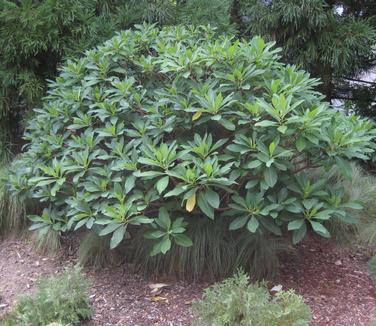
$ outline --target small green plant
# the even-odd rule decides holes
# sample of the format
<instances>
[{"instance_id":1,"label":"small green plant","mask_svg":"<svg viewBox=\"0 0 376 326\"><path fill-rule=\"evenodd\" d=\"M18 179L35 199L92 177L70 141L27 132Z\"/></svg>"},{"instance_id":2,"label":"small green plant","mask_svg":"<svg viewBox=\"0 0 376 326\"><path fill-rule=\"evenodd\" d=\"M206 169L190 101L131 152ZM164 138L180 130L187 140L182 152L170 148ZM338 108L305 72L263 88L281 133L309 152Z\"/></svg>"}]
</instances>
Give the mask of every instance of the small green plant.
<instances>
[{"instance_id":1,"label":"small green plant","mask_svg":"<svg viewBox=\"0 0 376 326\"><path fill-rule=\"evenodd\" d=\"M311 314L310 309L301 296L295 294L293 290L283 291L279 291L273 296L270 295L265 283L260 283L250 284L248 276L244 272L238 271L234 276L214 285L204 291L203 299L193 302L193 309L197 318L195 321L197 325L204 326L246 326L250 325L267 326L308 326L311 319Z\"/></svg>"},{"instance_id":2,"label":"small green plant","mask_svg":"<svg viewBox=\"0 0 376 326\"><path fill-rule=\"evenodd\" d=\"M82 274L80 269L76 268L66 271L60 275L49 278L43 278L38 281L36 291L33 295L22 297L13 310L2 320L0 320L0 324L4 326L45 326L54 323L65 325L79 325L81 321L90 318L93 312L91 306L88 293L89 285L88 281Z\"/></svg>"}]
</instances>

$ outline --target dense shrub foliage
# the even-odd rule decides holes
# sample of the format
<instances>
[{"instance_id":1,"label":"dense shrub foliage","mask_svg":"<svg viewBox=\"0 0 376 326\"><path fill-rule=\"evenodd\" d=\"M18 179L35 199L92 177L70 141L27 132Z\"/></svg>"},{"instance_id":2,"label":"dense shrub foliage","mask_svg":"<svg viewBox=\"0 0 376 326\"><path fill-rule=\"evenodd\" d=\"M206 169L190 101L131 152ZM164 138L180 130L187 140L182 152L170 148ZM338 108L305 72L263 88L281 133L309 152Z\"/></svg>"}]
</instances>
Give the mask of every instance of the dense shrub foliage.
<instances>
[{"instance_id":1,"label":"dense shrub foliage","mask_svg":"<svg viewBox=\"0 0 376 326\"><path fill-rule=\"evenodd\" d=\"M57 231L75 230L84 227L98 231L100 236L111 235L110 247L114 248L125 238L132 238L132 233L143 227L146 237L155 243L151 254L167 252L173 243L183 246L191 246L191 239L184 234L193 216L212 219L227 218L230 231L245 228L251 233L283 235L288 230L295 244L304 238L308 228L325 237L331 236L322 223L334 217L344 222L354 222L346 208L362 208L358 203L344 201L343 190L331 188L324 177L314 181L305 173L313 168L337 166L346 176L351 177L349 160L354 158L365 159L373 152L372 140L375 134L372 123L354 116L346 116L330 108L313 88L318 83L306 73L278 62L278 50L258 37L248 41L240 41L224 36L218 38L210 27L171 27L160 29L153 26L145 25L120 33L96 49L87 52L84 58L67 63L56 81L51 83L43 108L35 110L37 115L28 123L24 138L29 142L23 155L14 166L15 173L9 178L13 192L21 192L38 199L46 205L42 215L31 217L33 228L45 233L52 228Z\"/></svg>"},{"instance_id":2,"label":"dense shrub foliage","mask_svg":"<svg viewBox=\"0 0 376 326\"><path fill-rule=\"evenodd\" d=\"M58 325L79 325L82 320L87 319L92 316L92 308L89 300L88 287L88 282L82 275L80 269L72 269L64 272L63 274L49 278L43 278L38 281L36 291L32 296L23 296L10 314L6 315L4 319L0 320L1 325L8 326L27 326L31 325L35 326Z\"/></svg>"},{"instance_id":3,"label":"dense shrub foliage","mask_svg":"<svg viewBox=\"0 0 376 326\"><path fill-rule=\"evenodd\" d=\"M280 290L273 296L270 295L265 284L261 283L249 284L249 279L246 274L239 272L232 277L214 285L204 291L203 299L193 303L193 309L197 317L196 325L225 326L244 326L248 325L269 326L308 326L311 319L311 315L310 308L304 302L303 298L295 293L293 290L286 291Z\"/></svg>"}]
</instances>

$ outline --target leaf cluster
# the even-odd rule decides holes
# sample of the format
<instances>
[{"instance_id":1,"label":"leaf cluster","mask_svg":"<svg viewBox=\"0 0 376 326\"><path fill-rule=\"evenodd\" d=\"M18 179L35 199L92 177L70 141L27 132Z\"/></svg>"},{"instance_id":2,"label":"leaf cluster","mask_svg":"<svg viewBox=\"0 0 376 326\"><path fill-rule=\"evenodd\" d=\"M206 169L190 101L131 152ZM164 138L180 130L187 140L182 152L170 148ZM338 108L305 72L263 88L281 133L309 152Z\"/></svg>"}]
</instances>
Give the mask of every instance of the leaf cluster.
<instances>
[{"instance_id":1,"label":"leaf cluster","mask_svg":"<svg viewBox=\"0 0 376 326\"><path fill-rule=\"evenodd\" d=\"M228 221L230 230L247 229L250 233L265 232L279 236L290 232L294 243L301 241L309 229L325 237L331 236L323 223L334 217L346 223L354 223L347 209L361 209L361 204L345 200L342 189L332 189L325 178L313 180L305 172L320 166L327 170L336 165L346 177L351 178L349 161L356 158L366 160L374 152L374 124L355 115L347 116L331 108L314 89L318 82L296 67L282 64L272 43L265 43L260 37L239 41L227 36L218 37L212 27L167 27L160 29L152 25L139 25L136 30L125 30L94 50L87 51L83 58L70 62L62 68L59 77L51 83L43 107L35 110L36 115L28 124L24 137L28 143L24 155L15 163L9 186L14 193L21 193L39 200L46 206L42 214L29 217L33 222L31 229L44 233L51 229L60 232L86 227L111 238L110 245L113 249L125 238L132 238L133 230L146 229L145 236L155 242L152 254L167 252L174 243L184 247L193 244L185 234L191 216L213 219L224 216Z\"/></svg>"}]
</instances>

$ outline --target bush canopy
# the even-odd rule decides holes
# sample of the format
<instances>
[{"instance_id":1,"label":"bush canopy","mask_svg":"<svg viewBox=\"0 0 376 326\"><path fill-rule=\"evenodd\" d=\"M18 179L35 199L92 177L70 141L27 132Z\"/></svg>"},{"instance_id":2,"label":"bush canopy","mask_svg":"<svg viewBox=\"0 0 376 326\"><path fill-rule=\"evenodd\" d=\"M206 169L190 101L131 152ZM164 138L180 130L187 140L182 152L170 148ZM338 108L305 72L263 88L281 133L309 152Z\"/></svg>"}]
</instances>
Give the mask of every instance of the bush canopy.
<instances>
[{"instance_id":1,"label":"bush canopy","mask_svg":"<svg viewBox=\"0 0 376 326\"><path fill-rule=\"evenodd\" d=\"M373 153L375 130L373 123L354 115L348 116L331 108L313 88L320 82L303 71L279 61L279 49L257 37L247 40L237 40L233 37L217 35L212 27L167 27L160 29L152 25L141 25L132 30L124 30L94 50L87 51L83 58L68 63L54 82L50 83L43 107L35 110L35 117L29 121L24 137L28 143L22 156L14 164L10 182L11 190L37 199L45 205L42 215L29 217L33 222L31 228L45 233L50 229L63 232L84 227L95 230L101 236L110 235L112 249L142 227L145 237L155 242L152 254L166 253L173 243L186 247L193 244L185 232L192 216L213 219L226 217L230 231L245 228L251 233L291 234L294 244L303 239L308 229L326 237L331 235L322 223L334 217L346 223L354 222L347 210L361 208L360 203L348 202L340 189L332 189L325 178L313 180L306 171L321 167L328 169L336 165L345 176L351 177L350 159L366 160Z\"/></svg>"}]
</instances>

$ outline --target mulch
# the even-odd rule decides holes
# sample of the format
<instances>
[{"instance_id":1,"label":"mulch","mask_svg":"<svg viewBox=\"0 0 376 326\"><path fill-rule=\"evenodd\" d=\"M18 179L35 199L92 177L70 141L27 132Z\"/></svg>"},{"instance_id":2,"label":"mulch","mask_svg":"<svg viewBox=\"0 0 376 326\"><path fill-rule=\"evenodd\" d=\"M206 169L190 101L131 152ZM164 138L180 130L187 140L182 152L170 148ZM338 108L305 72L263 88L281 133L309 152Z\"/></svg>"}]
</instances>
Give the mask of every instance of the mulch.
<instances>
[{"instance_id":1,"label":"mulch","mask_svg":"<svg viewBox=\"0 0 376 326\"><path fill-rule=\"evenodd\" d=\"M296 259L284 259L279 276L269 284L275 285L281 284L284 289L293 288L303 296L312 309L313 317L312 325L356 326L369 325L372 311L376 305L376 291L367 270L367 262L369 255L364 248L344 248L324 239L309 238L297 248ZM93 271L86 267L85 272L92 284L90 296L95 310L93 318L83 324L87 326L163 326L183 326L190 325L192 320L191 302L201 296L202 289L210 285L206 282L198 283L189 283L167 278L148 280L136 274L126 265L108 267L100 271ZM74 265L76 261L76 250L67 250L66 246L73 247L66 240L57 256L49 257L38 254L29 243L21 240L9 239L0 243L0 315L6 313L16 302L19 295L32 292L37 277L58 273L68 266ZM153 293L151 289L157 283L163 283L162 287Z\"/></svg>"}]
</instances>

